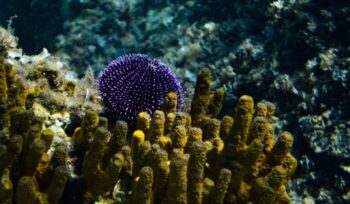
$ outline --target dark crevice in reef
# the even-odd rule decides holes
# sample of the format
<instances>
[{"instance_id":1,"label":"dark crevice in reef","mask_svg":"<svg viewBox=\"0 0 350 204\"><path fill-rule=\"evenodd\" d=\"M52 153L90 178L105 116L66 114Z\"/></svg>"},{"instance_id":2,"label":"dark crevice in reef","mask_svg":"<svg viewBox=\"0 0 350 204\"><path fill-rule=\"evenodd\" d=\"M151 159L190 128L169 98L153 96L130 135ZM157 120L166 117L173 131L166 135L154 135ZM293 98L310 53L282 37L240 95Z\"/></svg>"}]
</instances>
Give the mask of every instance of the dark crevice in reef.
<instances>
[{"instance_id":1,"label":"dark crevice in reef","mask_svg":"<svg viewBox=\"0 0 350 204\"><path fill-rule=\"evenodd\" d=\"M296 128L294 134L298 140L295 144L294 150L299 150L296 152L292 152L300 162L295 173L293 177L297 178L304 175L308 175L307 177L303 176L308 180L301 186L294 186L301 191L307 189L311 195L317 196L321 196L319 187L328 188L332 188L334 193L332 196L333 198L333 203L347 203L342 197L342 195L346 194L350 186L345 183L339 183L340 177L344 180L349 180L350 178L349 174L343 170L340 166L341 161L337 158L328 155L324 153L317 154L309 147L308 142L304 137L300 137L302 133L301 132L300 128ZM306 164L306 160L302 159L302 155L307 155L310 163Z\"/></svg>"}]
</instances>

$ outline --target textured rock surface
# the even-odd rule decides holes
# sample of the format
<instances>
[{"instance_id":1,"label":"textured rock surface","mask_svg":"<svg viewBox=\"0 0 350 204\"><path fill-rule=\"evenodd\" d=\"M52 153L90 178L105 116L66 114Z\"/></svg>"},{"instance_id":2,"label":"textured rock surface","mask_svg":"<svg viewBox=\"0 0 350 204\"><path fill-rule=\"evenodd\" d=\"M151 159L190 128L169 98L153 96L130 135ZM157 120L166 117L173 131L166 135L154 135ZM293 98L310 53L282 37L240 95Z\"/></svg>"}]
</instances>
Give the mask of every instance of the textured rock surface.
<instances>
[{"instance_id":1,"label":"textured rock surface","mask_svg":"<svg viewBox=\"0 0 350 204\"><path fill-rule=\"evenodd\" d=\"M151 0L147 1L120 1L108 0L98 1L87 0L83 1L60 1L47 7L47 12L54 6L61 8L61 16L68 19L64 24L64 33L57 37L56 45L57 53L66 60L82 75L88 66L92 66L96 74L112 59L128 52L142 52L154 57L162 59L181 79L187 97L192 95L197 67L207 67L212 71L214 88L222 88L226 94L223 110L228 113L233 113L227 102L237 101L239 96L246 94L252 95L258 101L265 99L276 102L279 111L275 115L282 120L277 124L276 132L286 128L292 130L295 137L294 153L303 162L299 167L292 186L300 197L298 201L303 199L339 203L349 201L349 143L349 109L350 103L349 40L349 4L345 1L315 1L311 0L297 1L269 0L265 1L245 0L232 1L228 0L217 1L211 0L188 0L172 2ZM0 17L5 22L13 13L9 12L15 5L5 4L6 12L1 12ZM46 4L33 1L32 7L39 8ZM191 101L187 98L184 105L189 109Z\"/></svg>"}]
</instances>

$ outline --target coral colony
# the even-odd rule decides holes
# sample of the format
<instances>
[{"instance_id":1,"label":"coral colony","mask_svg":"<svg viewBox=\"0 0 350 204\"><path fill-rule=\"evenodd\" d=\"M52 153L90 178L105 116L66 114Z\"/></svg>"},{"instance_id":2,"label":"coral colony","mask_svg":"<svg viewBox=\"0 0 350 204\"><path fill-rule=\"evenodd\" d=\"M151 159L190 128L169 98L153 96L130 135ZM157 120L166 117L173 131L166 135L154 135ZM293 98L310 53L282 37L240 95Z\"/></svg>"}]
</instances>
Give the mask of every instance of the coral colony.
<instances>
[{"instance_id":1,"label":"coral colony","mask_svg":"<svg viewBox=\"0 0 350 204\"><path fill-rule=\"evenodd\" d=\"M129 144L138 120L152 121L144 125L159 125L163 119L163 110L165 121L164 132L152 133L169 137L160 137L174 143L169 133L174 133L174 127L171 123L171 113L183 117L191 116L191 125L186 126L188 140L191 127L200 128L203 136L220 125L220 138L224 140L224 149L231 148L224 138L242 134L221 127L232 123L232 115L245 113L233 107L242 95L249 95L255 98L254 110L262 111L273 106L268 103L257 103L264 99L274 102L278 108L277 114L264 116L273 124L276 135L280 135L283 129L291 130L295 138L292 153L299 160L297 171L288 184L287 192L292 198L292 203L350 203L350 48L350 1L274 0L220 0L163 0L74 0L46 1L29 0L25 1L1 1L0 16L0 162L19 151L14 144L23 137L23 149L12 166L5 166L10 171L2 171L0 185L13 193L9 202L14 202L20 191L16 190L21 177L29 175L22 173L32 140L48 129L53 131L53 140L42 161L42 165L55 158L54 152L59 145L67 148L68 179L59 203L81 203L90 196L84 186L96 182L94 177L85 180L89 167L82 167L96 152L90 151L96 128L108 123L108 131L115 136L127 132L126 142L120 144L117 148L108 146L104 155L109 155L122 152L127 159L126 147L121 151L122 146ZM144 90L153 90L153 82L141 76L161 70L155 66L159 63L145 56L135 55L123 56L129 52L143 53L164 63L176 74L186 97L180 110L182 94L178 92L167 93L164 87L170 80L161 83L163 93L150 93ZM101 203L124 203L137 189L126 173L125 163L116 185L98 196L92 196L91 200ZM135 68L135 73L124 73L127 69L111 65L105 80L110 80L102 90L93 73L100 73L117 56L121 56L114 63L134 64L138 59L146 63ZM197 87L195 91L198 69L206 67L211 71L213 87L222 89L213 90ZM208 190L208 181L218 182L217 178L210 177L208 166L212 160L206 155L203 187ZM237 175L238 164L222 164L226 177ZM35 173L40 192L47 193L51 175L44 181ZM159 179L154 166L145 162L153 171L152 195L165 195L154 188ZM241 190L246 192L260 180L245 178ZM202 70L199 84L208 87L211 78L202 76L210 73ZM201 117L211 117L214 127L206 128ZM150 175L150 168L143 171L135 176ZM133 75L122 85L120 78ZM1 191L0 200L6 203L3 199L7 191ZM173 158L169 156L166 164L172 166ZM13 33L20 37L20 47L17 47L17 40ZM103 169L107 164L108 156L104 156ZM224 202L228 203L229 196L225 194ZM117 70L122 77L111 74ZM35 54L44 47L48 48L39 54ZM157 140L152 140L150 144L160 144ZM209 143L206 135L201 141ZM167 149L168 156L172 154L172 150ZM187 147L184 154L191 154ZM159 203L158 199L153 199L152 203ZM221 101L225 102L220 112ZM118 87L112 84L119 81ZM27 176L23 181L30 181Z\"/></svg>"},{"instance_id":2,"label":"coral colony","mask_svg":"<svg viewBox=\"0 0 350 204\"><path fill-rule=\"evenodd\" d=\"M134 120L136 118L137 114L143 111L149 114L160 108L167 93L174 92L178 98L178 110L183 102L183 96L182 89L174 74L166 65L159 61L151 58L146 55L138 54L131 54L120 57L109 64L101 74L98 80L98 86L103 105L108 116L114 118L130 121Z\"/></svg>"},{"instance_id":3,"label":"coral colony","mask_svg":"<svg viewBox=\"0 0 350 204\"><path fill-rule=\"evenodd\" d=\"M73 137L74 144L86 150L81 172L86 184L85 200L94 200L112 190L119 178L128 177L132 180L132 196L124 198L131 203L172 203L176 204L185 203L290 203L291 199L286 192L286 185L288 180L295 171L297 162L289 152L293 143L293 136L288 132L284 132L275 140L273 127L270 121L275 109L272 103L257 103L255 109L253 98L249 96L242 96L239 100L234 118L225 115L221 120L215 119L220 111L224 93L219 89L212 94L210 89L211 85L211 72L207 69L200 69L190 114L183 112L177 112L176 107L176 94L172 92L168 93L160 110L154 111L151 115L145 112L138 113L136 120L136 127L132 132L131 145L125 144L129 125L121 120L117 121L111 135L107 129L106 123L97 121L105 118L99 117L97 112L89 111L83 121L82 125Z\"/></svg>"},{"instance_id":4,"label":"coral colony","mask_svg":"<svg viewBox=\"0 0 350 204\"><path fill-rule=\"evenodd\" d=\"M255 104L252 97L245 95L240 97L235 108L235 115L218 118L224 96L223 89L211 90L211 73L207 68L199 70L190 113L180 112L178 108L183 98L179 84L173 75L165 65L144 55L129 55L121 57L107 66L98 81L103 104L106 110L126 120L135 119L135 127L131 128L128 122L117 120L112 124L99 114L98 101L83 94L89 85L77 79L74 83L61 75L57 58L32 57L26 73L21 65L9 60L8 51L11 46L0 38L0 119L1 127L0 176L0 203L36 204L59 203L95 203L166 204L217 204L272 203L281 204L290 203L291 199L286 190L287 183L296 169L297 161L290 153L294 137L288 132L282 132L279 136L275 135L271 119L276 108L269 102L260 102ZM65 129L64 123L71 124L77 123L71 136ZM76 150L84 153L78 156L79 163L72 156ZM75 179L82 184L78 189L74 184ZM69 115L69 122L64 122L65 115ZM127 136L131 136L131 142L127 142ZM61 83L48 83L51 81L58 81Z\"/></svg>"}]
</instances>

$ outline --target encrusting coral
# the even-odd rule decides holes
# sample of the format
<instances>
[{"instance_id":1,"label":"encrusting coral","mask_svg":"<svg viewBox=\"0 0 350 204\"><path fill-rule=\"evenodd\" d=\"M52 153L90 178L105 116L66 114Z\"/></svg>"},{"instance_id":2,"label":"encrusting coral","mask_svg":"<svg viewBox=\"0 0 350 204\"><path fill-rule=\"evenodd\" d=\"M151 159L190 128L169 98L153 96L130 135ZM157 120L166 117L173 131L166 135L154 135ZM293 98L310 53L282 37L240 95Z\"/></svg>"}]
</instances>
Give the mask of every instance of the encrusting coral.
<instances>
[{"instance_id":1,"label":"encrusting coral","mask_svg":"<svg viewBox=\"0 0 350 204\"><path fill-rule=\"evenodd\" d=\"M78 80L74 87L78 92L66 88L73 86L64 79L45 79L54 83L48 82L47 86L40 87L28 87L27 80L37 83L39 79L22 77L28 75L13 71L17 63L10 64L5 61L5 56L0 57L0 90L4 93L1 98L1 125L4 129L0 135L0 171L1 175L0 190L0 203L63 203L67 198L64 191L69 188L75 178L80 178L84 186L78 202L88 203L96 201L115 203L156 203L173 204L226 203L230 204L241 203L290 203L291 199L286 192L286 186L296 167L297 161L290 153L294 137L288 132L283 132L275 138L271 118L275 108L271 103L263 102L255 104L253 98L245 95L240 97L236 107L234 117L228 116L217 119L222 105L224 93L221 89L211 92L211 72L207 69L200 69L190 113L180 112L176 108L179 102L175 92L168 93L160 109L151 113L142 112L137 115L135 125L130 126L124 121L110 121L99 115L99 107L94 105L94 98L90 98L90 106L86 107L78 106L74 103L67 107L65 101L60 109L73 115L79 107L84 113L80 123L74 126L75 131L71 131L72 138L58 140L58 132L37 109L42 106L51 111L51 115L58 110L59 102L49 106L39 100L43 87L47 88L54 93L63 93L68 101L79 101L79 89L83 88ZM52 78L59 77L53 74Z\"/></svg>"}]
</instances>

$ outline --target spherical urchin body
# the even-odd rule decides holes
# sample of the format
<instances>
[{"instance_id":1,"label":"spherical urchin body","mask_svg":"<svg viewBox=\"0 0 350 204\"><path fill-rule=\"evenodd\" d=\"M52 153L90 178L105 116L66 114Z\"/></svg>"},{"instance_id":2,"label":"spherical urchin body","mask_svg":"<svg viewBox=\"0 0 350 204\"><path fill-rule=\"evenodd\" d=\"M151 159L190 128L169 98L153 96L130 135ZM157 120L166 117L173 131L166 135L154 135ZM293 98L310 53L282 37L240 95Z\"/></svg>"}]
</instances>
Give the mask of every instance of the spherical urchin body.
<instances>
[{"instance_id":1,"label":"spherical urchin body","mask_svg":"<svg viewBox=\"0 0 350 204\"><path fill-rule=\"evenodd\" d=\"M160 108L167 93L174 92L178 95L178 108L179 110L183 102L183 95L181 86L173 72L163 63L156 59L152 59L146 55L140 54L131 54L129 55L122 56L113 61L103 70L98 79L98 87L101 99L104 106L106 115L114 119L119 119L133 122L139 112L146 112L151 114L156 110Z\"/></svg>"}]
</instances>

